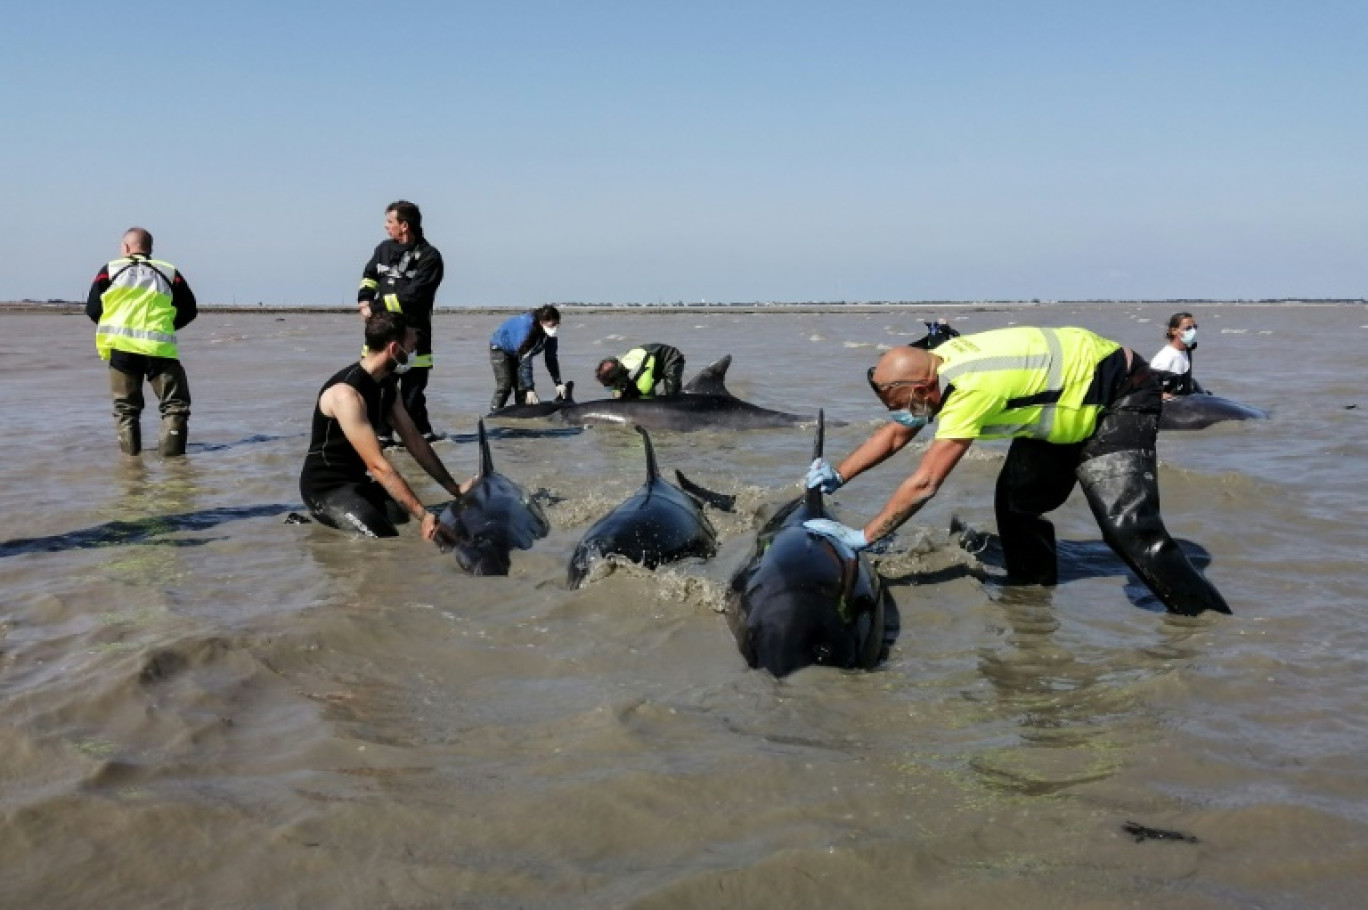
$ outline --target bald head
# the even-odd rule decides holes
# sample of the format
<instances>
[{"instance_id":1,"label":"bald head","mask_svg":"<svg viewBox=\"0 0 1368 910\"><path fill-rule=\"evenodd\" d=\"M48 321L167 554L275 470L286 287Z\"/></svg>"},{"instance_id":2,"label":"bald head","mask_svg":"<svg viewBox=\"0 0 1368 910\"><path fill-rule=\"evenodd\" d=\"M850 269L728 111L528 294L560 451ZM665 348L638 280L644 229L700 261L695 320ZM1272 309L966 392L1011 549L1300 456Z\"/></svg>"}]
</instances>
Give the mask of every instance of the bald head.
<instances>
[{"instance_id":1,"label":"bald head","mask_svg":"<svg viewBox=\"0 0 1368 910\"><path fill-rule=\"evenodd\" d=\"M127 230L123 236L121 247L124 255L139 253L150 256L153 248L153 238L149 231L139 227L134 227Z\"/></svg>"},{"instance_id":2,"label":"bald head","mask_svg":"<svg viewBox=\"0 0 1368 910\"><path fill-rule=\"evenodd\" d=\"M877 387L896 382L928 383L935 379L940 358L925 349L903 345L889 350L880 359L873 372L872 381Z\"/></svg>"}]
</instances>

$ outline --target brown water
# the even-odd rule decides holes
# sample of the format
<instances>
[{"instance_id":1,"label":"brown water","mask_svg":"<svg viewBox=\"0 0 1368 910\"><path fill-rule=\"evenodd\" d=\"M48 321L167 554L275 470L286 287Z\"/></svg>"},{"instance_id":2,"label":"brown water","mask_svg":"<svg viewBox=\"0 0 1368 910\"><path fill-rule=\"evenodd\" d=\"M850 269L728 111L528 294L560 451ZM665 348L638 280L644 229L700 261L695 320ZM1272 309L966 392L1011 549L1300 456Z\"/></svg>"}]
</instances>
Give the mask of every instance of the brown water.
<instances>
[{"instance_id":1,"label":"brown water","mask_svg":"<svg viewBox=\"0 0 1368 910\"><path fill-rule=\"evenodd\" d=\"M642 482L641 443L622 428L493 440L495 465L542 497L554 529L502 579L470 579L411 531L392 541L357 541L316 525L288 525L316 387L355 353L360 329L353 316L207 313L181 335L194 398L190 456L177 462L119 456L91 324L81 316L5 315L0 488L0 906L136 908L701 907L1361 907L1368 882L1368 639L1362 575L1368 520L1363 366L1368 314L1362 306L1202 306L1197 376L1218 393L1273 410L1271 421L1161 436L1163 507L1171 531L1202 546L1234 617L1172 618L1143 609L1143 592L1107 554L1079 495L1056 515L1070 579L1054 590L1001 588L948 534L951 515L992 528L991 486L1005 446L982 444L879 561L902 611L903 632L887 665L871 673L809 669L781 682L746 668L717 609L765 508L795 494L810 455L810 429L653 435L662 467L741 498L738 514L711 514L724 542L717 558L650 573L626 567L568 592L565 563L583 530ZM1085 325L1154 354L1170 307L1156 304L761 315L723 313L567 315L561 332L564 370L587 392L593 361L644 339L677 343L694 369L732 352L732 391L767 407L829 415L829 453L842 455L880 420L862 374L883 347L921 335L919 319L945 315L967 332L1017 323ZM484 343L498 316L441 315L430 404L438 428L469 435L491 392ZM862 524L915 461L906 453L837 495L840 513ZM464 436L437 449L455 474L470 474L478 457ZM430 503L441 492L401 453L395 460ZM1127 821L1198 839L1134 841Z\"/></svg>"}]
</instances>

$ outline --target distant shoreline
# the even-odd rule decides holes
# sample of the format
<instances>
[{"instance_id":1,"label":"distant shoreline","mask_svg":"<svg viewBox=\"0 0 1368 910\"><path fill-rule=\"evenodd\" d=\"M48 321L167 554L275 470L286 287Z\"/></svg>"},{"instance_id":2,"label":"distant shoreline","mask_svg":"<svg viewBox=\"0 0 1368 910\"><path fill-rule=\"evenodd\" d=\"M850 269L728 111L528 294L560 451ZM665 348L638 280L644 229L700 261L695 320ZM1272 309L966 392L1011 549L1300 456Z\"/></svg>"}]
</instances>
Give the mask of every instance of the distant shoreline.
<instances>
[{"instance_id":1,"label":"distant shoreline","mask_svg":"<svg viewBox=\"0 0 1368 910\"><path fill-rule=\"evenodd\" d=\"M983 312L1040 306L1103 305L1129 306L1162 304L1183 307L1240 306L1337 306L1368 305L1368 298L1290 298L1253 300L1187 299L1149 299L955 301L750 303L704 304L602 304L558 303L554 305L566 312L579 314L642 313L727 313L731 314L869 312L910 310L934 314L944 310ZM355 306L319 306L200 304L200 312L238 314L355 314ZM84 303L68 301L0 301L0 315L29 314L84 315ZM529 307L487 305L463 307L446 307L438 305L433 316L499 315L523 312Z\"/></svg>"}]
</instances>

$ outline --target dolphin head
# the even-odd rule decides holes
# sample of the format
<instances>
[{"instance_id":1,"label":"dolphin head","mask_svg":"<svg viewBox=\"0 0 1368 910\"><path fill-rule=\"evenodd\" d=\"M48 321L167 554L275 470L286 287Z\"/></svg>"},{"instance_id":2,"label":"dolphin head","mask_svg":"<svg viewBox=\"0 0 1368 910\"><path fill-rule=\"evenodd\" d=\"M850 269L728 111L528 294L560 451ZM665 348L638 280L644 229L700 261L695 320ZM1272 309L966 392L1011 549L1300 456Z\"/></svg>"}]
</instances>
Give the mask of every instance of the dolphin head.
<instances>
[{"instance_id":1,"label":"dolphin head","mask_svg":"<svg viewBox=\"0 0 1368 910\"><path fill-rule=\"evenodd\" d=\"M778 679L809 665L844 667L861 666L863 651L859 626L844 622L832 605L830 597L818 592L794 589L774 594L765 601L762 609L752 609L747 617L744 638L739 644L750 666L767 670Z\"/></svg>"}]
</instances>

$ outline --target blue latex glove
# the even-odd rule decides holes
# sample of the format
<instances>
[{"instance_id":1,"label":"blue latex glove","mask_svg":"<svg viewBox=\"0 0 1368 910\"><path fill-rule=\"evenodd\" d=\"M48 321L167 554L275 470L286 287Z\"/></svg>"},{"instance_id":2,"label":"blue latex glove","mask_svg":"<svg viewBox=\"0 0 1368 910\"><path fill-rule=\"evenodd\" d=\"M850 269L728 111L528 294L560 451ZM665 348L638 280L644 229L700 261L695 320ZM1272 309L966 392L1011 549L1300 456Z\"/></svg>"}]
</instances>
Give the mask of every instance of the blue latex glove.
<instances>
[{"instance_id":1,"label":"blue latex glove","mask_svg":"<svg viewBox=\"0 0 1368 910\"><path fill-rule=\"evenodd\" d=\"M822 458L817 458L812 463L806 476L806 487L811 488L820 486L823 493L829 494L834 492L843 485L844 480L832 465Z\"/></svg>"},{"instance_id":2,"label":"blue latex glove","mask_svg":"<svg viewBox=\"0 0 1368 910\"><path fill-rule=\"evenodd\" d=\"M832 519L811 519L802 523L805 528L828 537L852 551L858 551L870 546L862 529L852 528Z\"/></svg>"}]
</instances>

